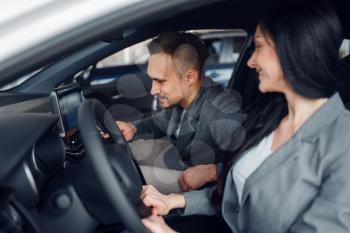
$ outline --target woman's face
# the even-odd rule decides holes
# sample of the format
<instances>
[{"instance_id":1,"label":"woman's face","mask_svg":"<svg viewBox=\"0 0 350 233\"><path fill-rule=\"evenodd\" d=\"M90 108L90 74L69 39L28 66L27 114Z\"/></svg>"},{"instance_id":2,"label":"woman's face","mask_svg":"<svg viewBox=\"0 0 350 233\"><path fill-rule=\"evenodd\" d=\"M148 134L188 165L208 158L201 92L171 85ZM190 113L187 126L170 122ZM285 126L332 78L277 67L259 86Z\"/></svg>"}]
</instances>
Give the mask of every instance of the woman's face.
<instances>
[{"instance_id":1,"label":"woman's face","mask_svg":"<svg viewBox=\"0 0 350 233\"><path fill-rule=\"evenodd\" d=\"M287 84L285 80L282 68L278 57L276 51L274 42L270 39L266 37L266 33L262 33L260 26L258 26L255 33L254 38L255 50L250 58L247 63L248 67L255 69L258 75L259 81L259 90L264 93L267 92L284 92L285 88L287 88Z\"/></svg>"}]
</instances>

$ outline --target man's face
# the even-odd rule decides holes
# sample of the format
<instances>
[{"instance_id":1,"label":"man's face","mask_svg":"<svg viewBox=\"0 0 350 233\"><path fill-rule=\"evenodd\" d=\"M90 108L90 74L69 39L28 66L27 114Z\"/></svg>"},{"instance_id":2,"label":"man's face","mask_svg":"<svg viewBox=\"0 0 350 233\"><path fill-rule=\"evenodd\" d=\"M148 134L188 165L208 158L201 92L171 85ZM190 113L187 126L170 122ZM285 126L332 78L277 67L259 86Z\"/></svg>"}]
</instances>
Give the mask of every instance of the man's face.
<instances>
[{"instance_id":1,"label":"man's face","mask_svg":"<svg viewBox=\"0 0 350 233\"><path fill-rule=\"evenodd\" d=\"M152 84L151 93L154 96L158 96L159 101L161 108L168 108L180 104L184 100L186 92L188 91L188 87L186 81L184 77L181 78L176 71L171 56L167 54L163 53L159 53L150 56L148 63L147 73L152 80Z\"/></svg>"}]
</instances>

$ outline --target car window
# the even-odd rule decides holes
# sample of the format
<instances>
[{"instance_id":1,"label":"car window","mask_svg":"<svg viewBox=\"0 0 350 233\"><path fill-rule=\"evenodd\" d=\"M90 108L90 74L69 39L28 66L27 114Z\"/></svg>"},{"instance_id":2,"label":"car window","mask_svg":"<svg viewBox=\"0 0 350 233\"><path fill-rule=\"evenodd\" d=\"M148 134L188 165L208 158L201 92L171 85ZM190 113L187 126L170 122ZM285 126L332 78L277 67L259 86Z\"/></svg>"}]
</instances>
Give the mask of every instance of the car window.
<instances>
[{"instance_id":1,"label":"car window","mask_svg":"<svg viewBox=\"0 0 350 233\"><path fill-rule=\"evenodd\" d=\"M232 75L234 68L247 37L247 33L242 30L202 30L197 32L200 36L206 45L208 49L208 57L204 68L205 72L205 75L210 77L215 81L219 83L224 87L226 87Z\"/></svg>"},{"instance_id":2,"label":"car window","mask_svg":"<svg viewBox=\"0 0 350 233\"><path fill-rule=\"evenodd\" d=\"M147 43L151 40L147 40L142 42L141 42L124 49L98 62L96 68L100 68L115 67L119 66L132 65L143 64L147 62L149 55L147 49Z\"/></svg>"},{"instance_id":3,"label":"car window","mask_svg":"<svg viewBox=\"0 0 350 233\"><path fill-rule=\"evenodd\" d=\"M213 31L211 30L206 33L204 32L200 32L203 34L199 34L206 45L207 46L209 55L207 63L213 62L221 64L228 63L235 63L237 60L246 38L246 33L242 30L217 30Z\"/></svg>"},{"instance_id":4,"label":"car window","mask_svg":"<svg viewBox=\"0 0 350 233\"><path fill-rule=\"evenodd\" d=\"M350 40L348 39L344 39L340 48L339 53L339 58L341 59L349 55L350 53Z\"/></svg>"}]
</instances>

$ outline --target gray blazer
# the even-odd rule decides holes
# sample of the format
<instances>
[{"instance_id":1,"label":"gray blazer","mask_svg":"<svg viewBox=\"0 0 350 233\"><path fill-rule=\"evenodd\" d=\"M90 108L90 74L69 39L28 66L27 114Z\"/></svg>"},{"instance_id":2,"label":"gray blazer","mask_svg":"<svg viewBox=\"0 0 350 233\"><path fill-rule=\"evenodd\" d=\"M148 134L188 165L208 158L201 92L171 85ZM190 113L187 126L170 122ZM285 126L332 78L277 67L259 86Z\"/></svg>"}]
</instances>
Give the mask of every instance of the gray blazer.
<instances>
[{"instance_id":1,"label":"gray blazer","mask_svg":"<svg viewBox=\"0 0 350 233\"><path fill-rule=\"evenodd\" d=\"M183 109L179 106L166 109L148 118L136 123L137 130L137 134L135 138L158 138L165 137L174 144L186 165L189 166L201 164L218 163L220 160L219 156L228 151L232 151L236 141L238 144L237 135L241 134L238 132L241 127L241 118L240 105L236 95L229 91L224 91L221 86L214 82L209 77L204 77L200 91L185 113L180 125L180 129L178 137L175 136L175 132L179 125Z\"/></svg>"},{"instance_id":2,"label":"gray blazer","mask_svg":"<svg viewBox=\"0 0 350 233\"><path fill-rule=\"evenodd\" d=\"M231 173L227 176L222 205L222 215L233 232L262 233L307 232L341 233L350 232L350 114L345 108L338 94L335 94L316 112L306 122L292 138L267 158L259 168L248 178L244 187L241 206L239 204ZM200 214L214 214L214 210L209 201L209 189L202 190L185 193L186 205L183 214L187 215Z\"/></svg>"}]
</instances>

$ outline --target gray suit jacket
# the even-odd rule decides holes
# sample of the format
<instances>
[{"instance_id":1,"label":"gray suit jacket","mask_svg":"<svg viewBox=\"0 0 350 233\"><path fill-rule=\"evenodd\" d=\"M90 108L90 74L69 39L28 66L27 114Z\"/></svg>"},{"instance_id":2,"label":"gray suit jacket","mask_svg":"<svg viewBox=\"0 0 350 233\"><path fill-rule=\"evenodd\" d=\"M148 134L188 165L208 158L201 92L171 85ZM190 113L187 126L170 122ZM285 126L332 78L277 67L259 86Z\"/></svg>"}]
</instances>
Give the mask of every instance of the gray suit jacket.
<instances>
[{"instance_id":1,"label":"gray suit jacket","mask_svg":"<svg viewBox=\"0 0 350 233\"><path fill-rule=\"evenodd\" d=\"M137 130L137 134L135 138L158 138L165 137L175 145L183 160L187 166L202 164L216 163L220 161L219 157L228 151L232 151L238 141L236 136L240 135L239 130L241 127L241 118L240 105L236 96L230 91L224 91L221 86L214 82L210 78L205 77L202 83L201 89L192 103L185 113L181 122L178 138L175 137L175 132L179 125L181 116L183 110L179 105L162 111L146 119L136 123Z\"/></svg>"},{"instance_id":2,"label":"gray suit jacket","mask_svg":"<svg viewBox=\"0 0 350 233\"><path fill-rule=\"evenodd\" d=\"M241 206L239 204L231 173L227 177L222 206L223 217L234 232L265 233L297 232L340 233L350 232L350 114L344 107L339 95L335 94L317 111L309 119L289 141L283 145L265 160L261 166L247 179L244 187ZM208 198L210 189L185 193L186 202L185 215L200 214L215 214Z\"/></svg>"}]
</instances>

